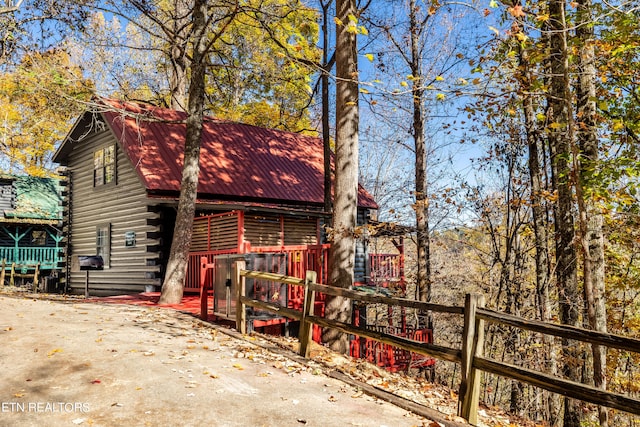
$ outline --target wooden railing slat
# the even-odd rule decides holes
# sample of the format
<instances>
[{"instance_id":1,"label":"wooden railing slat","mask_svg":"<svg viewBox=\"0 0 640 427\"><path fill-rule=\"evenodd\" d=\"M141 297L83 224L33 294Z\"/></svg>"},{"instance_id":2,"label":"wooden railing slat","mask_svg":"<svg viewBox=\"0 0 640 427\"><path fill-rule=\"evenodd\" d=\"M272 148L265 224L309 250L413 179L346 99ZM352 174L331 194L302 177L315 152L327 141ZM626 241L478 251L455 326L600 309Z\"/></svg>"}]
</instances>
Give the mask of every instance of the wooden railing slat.
<instances>
[{"instance_id":1,"label":"wooden railing slat","mask_svg":"<svg viewBox=\"0 0 640 427\"><path fill-rule=\"evenodd\" d=\"M590 330L583 329L571 326L551 323L534 320L530 320L507 314L501 313L486 309L478 309L477 314L480 318L488 321L512 326L531 331L584 342L640 353L640 340L622 336Z\"/></svg>"},{"instance_id":2,"label":"wooden railing slat","mask_svg":"<svg viewBox=\"0 0 640 427\"><path fill-rule=\"evenodd\" d=\"M513 365L484 358L476 357L473 362L476 367L484 371L518 380L565 396L604 406L638 415L640 415L640 401L635 399L605 391L601 389L575 382L556 377Z\"/></svg>"}]
</instances>

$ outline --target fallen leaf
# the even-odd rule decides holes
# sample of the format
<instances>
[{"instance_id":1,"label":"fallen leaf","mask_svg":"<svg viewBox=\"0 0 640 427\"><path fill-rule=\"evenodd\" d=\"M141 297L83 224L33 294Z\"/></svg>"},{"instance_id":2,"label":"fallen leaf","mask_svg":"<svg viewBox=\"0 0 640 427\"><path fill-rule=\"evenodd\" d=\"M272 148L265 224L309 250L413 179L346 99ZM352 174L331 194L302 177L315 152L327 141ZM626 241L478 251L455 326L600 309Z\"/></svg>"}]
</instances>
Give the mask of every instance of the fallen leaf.
<instances>
[{"instance_id":1,"label":"fallen leaf","mask_svg":"<svg viewBox=\"0 0 640 427\"><path fill-rule=\"evenodd\" d=\"M25 393L14 393L14 395L13 396L17 398L21 398L25 396Z\"/></svg>"},{"instance_id":2,"label":"fallen leaf","mask_svg":"<svg viewBox=\"0 0 640 427\"><path fill-rule=\"evenodd\" d=\"M329 396L328 400L331 402L337 402L337 399L332 395L330 396Z\"/></svg>"},{"instance_id":3,"label":"fallen leaf","mask_svg":"<svg viewBox=\"0 0 640 427\"><path fill-rule=\"evenodd\" d=\"M7 327L3 330L6 331L10 331L14 329L10 326L8 327Z\"/></svg>"},{"instance_id":4,"label":"fallen leaf","mask_svg":"<svg viewBox=\"0 0 640 427\"><path fill-rule=\"evenodd\" d=\"M302 419L297 419L297 423L298 422L302 424L306 424L307 422L306 420Z\"/></svg>"},{"instance_id":5,"label":"fallen leaf","mask_svg":"<svg viewBox=\"0 0 640 427\"><path fill-rule=\"evenodd\" d=\"M53 355L57 353L60 353L64 350L57 348L59 349L54 349L48 352L47 355L48 357L52 357Z\"/></svg>"},{"instance_id":6,"label":"fallen leaf","mask_svg":"<svg viewBox=\"0 0 640 427\"><path fill-rule=\"evenodd\" d=\"M97 379L95 379L91 381L91 384L100 384L101 382L101 380Z\"/></svg>"},{"instance_id":7,"label":"fallen leaf","mask_svg":"<svg viewBox=\"0 0 640 427\"><path fill-rule=\"evenodd\" d=\"M239 370L244 370L244 368L239 364L237 363L233 365L233 367Z\"/></svg>"}]
</instances>

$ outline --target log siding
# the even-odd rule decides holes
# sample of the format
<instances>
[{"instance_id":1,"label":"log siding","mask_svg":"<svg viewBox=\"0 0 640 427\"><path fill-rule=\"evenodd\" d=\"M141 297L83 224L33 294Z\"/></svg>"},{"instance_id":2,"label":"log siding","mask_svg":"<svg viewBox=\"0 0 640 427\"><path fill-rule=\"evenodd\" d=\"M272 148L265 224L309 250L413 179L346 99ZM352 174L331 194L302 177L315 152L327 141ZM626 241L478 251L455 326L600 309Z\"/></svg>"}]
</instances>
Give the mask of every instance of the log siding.
<instances>
[{"instance_id":1,"label":"log siding","mask_svg":"<svg viewBox=\"0 0 640 427\"><path fill-rule=\"evenodd\" d=\"M70 172L69 177L72 182L73 196L68 211L73 213L73 217L68 219L68 262L76 255L94 255L96 251L96 234L99 227L109 226L110 232L109 258L103 271L91 271L88 277L91 295L143 292L147 285L160 285L160 267L147 260L159 257L152 249L150 254L147 248L157 248L161 243L160 238L150 239L146 235L159 236L160 226L149 225L147 220L158 218L158 213L150 212L147 206L153 202L147 198L145 190L124 152L111 131L107 130L90 134L74 146L67 159L66 166ZM94 165L93 158L95 151L115 143L116 148L116 177L113 183L94 187ZM86 273L82 271L73 271L69 269L65 284L71 293L84 293ZM125 241L126 233L135 233L135 245L127 246Z\"/></svg>"}]
</instances>

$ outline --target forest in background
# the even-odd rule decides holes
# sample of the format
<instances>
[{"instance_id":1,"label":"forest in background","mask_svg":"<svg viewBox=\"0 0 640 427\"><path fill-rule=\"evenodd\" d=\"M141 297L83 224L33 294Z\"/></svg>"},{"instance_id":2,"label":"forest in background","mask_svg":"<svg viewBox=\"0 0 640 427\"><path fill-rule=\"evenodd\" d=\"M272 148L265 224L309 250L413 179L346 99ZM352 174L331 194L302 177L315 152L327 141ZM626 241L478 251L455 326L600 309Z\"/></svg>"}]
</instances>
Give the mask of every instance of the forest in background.
<instances>
[{"instance_id":1,"label":"forest in background","mask_svg":"<svg viewBox=\"0 0 640 427\"><path fill-rule=\"evenodd\" d=\"M640 337L640 243L638 195L640 111L640 5L635 1L610 2L549 0L521 3L489 1L464 2L368 0L354 4L355 12L341 19L333 0L225 0L208 2L209 23L199 60L205 67L203 111L216 117L321 136L336 149L336 96L345 77L336 77L336 30L343 29L357 39L356 69L348 78L358 91L359 122L359 179L380 204L379 219L414 226L410 276L416 300L461 304L465 292L484 292L490 308L521 316L635 337ZM188 108L194 63L193 2L9 1L0 11L0 162L4 173L52 174L51 154L93 95L118 97L181 109ZM489 329L485 355L636 397L640 390L639 355L513 332L507 329ZM521 384L486 375L484 401L553 425L639 425L639 419L560 398ZM435 317L435 339L450 342L457 327L448 319ZM456 376L446 365L437 371L442 382Z\"/></svg>"}]
</instances>

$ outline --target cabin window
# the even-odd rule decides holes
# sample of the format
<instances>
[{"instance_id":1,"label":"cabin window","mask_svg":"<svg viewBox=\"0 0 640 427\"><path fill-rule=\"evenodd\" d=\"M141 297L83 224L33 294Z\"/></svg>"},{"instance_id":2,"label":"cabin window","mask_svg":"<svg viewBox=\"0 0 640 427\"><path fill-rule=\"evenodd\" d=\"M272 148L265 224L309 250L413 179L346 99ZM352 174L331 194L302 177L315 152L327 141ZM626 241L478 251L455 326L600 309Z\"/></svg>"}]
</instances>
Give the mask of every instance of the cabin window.
<instances>
[{"instance_id":1,"label":"cabin window","mask_svg":"<svg viewBox=\"0 0 640 427\"><path fill-rule=\"evenodd\" d=\"M94 152L94 187L96 187L116 182L115 181L115 145L109 145Z\"/></svg>"},{"instance_id":2,"label":"cabin window","mask_svg":"<svg viewBox=\"0 0 640 427\"><path fill-rule=\"evenodd\" d=\"M35 246L45 246L46 244L46 232L43 230L33 230L31 234L31 244Z\"/></svg>"},{"instance_id":3,"label":"cabin window","mask_svg":"<svg viewBox=\"0 0 640 427\"><path fill-rule=\"evenodd\" d=\"M110 224L104 224L96 227L96 254L103 258L104 266L105 268L109 266L110 260L111 229Z\"/></svg>"}]
</instances>

